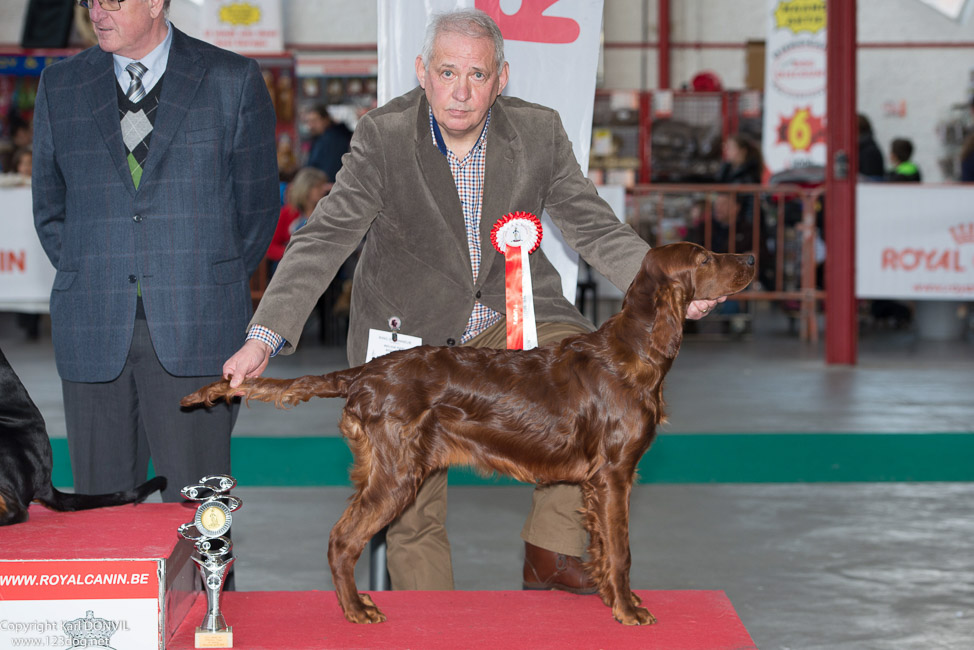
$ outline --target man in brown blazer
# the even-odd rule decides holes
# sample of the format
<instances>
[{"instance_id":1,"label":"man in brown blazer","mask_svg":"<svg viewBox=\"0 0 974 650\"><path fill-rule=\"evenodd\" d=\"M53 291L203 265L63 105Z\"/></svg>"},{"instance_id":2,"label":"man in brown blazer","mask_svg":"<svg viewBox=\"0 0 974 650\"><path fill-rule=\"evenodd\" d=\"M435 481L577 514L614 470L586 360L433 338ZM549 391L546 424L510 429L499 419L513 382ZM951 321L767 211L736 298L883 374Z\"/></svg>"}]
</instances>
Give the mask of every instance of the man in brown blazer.
<instances>
[{"instance_id":1,"label":"man in brown blazer","mask_svg":"<svg viewBox=\"0 0 974 650\"><path fill-rule=\"evenodd\" d=\"M351 365L364 363L370 330L388 331L390 319L396 319L401 333L422 338L423 344L505 347L505 262L490 243L490 230L501 217L518 210L540 216L545 209L573 248L620 289L629 287L649 246L617 218L582 173L556 111L500 94L509 79L500 30L484 12L462 10L433 17L416 69L420 87L370 112L359 123L335 186L292 239L251 323L248 341L223 367L233 384L261 374L274 352L292 353L308 316L342 263L365 237L354 278L347 354ZM521 535L526 543L524 587L590 593L595 589L578 560L588 545L580 514L581 496L577 486L561 485L535 489L532 509ZM453 589L452 568L444 523L446 511L446 470L431 476L423 485L414 504L390 525L387 536L389 569L393 589ZM539 343L543 345L594 328L563 295L558 273L540 250L530 257ZM714 305L703 301L691 305L689 317L699 318Z\"/></svg>"}]
</instances>

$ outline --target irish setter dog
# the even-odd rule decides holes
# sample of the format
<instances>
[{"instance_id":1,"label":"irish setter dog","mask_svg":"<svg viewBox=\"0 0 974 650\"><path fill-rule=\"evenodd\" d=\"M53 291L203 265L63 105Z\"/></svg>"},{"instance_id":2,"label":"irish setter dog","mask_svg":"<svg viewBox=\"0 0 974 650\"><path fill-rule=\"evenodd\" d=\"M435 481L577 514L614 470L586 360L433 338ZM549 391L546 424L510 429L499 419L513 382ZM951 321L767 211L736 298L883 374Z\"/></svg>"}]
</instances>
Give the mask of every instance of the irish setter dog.
<instances>
[{"instance_id":1,"label":"irish setter dog","mask_svg":"<svg viewBox=\"0 0 974 650\"><path fill-rule=\"evenodd\" d=\"M750 255L715 254L695 244L682 242L649 250L619 312L597 330L528 351L426 346L390 353L361 366L324 375L291 379L250 379L234 390L226 380L212 384L181 400L184 406L241 396L288 406L316 397L343 397L347 400L339 426L355 457L351 477L356 493L331 532L328 553L336 594L347 620L357 623L383 622L386 618L368 595L357 593L353 569L368 540L412 503L419 488L432 471L452 465L470 465L488 473L497 472L527 483L573 482L581 487L590 542L587 568L616 620L628 625L652 624L656 620L630 588L629 500L637 464L654 439L657 424L663 420L662 382L680 348L685 312L692 299L714 299L743 290L755 275L754 257Z\"/></svg>"}]
</instances>

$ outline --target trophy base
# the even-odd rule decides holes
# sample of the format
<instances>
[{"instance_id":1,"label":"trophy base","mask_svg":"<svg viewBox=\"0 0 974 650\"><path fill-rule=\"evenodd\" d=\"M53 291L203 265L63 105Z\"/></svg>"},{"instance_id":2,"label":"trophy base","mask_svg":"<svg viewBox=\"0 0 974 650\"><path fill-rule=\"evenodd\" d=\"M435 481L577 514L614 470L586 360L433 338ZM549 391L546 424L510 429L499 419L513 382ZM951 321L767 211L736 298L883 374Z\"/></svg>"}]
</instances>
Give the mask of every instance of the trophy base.
<instances>
[{"instance_id":1,"label":"trophy base","mask_svg":"<svg viewBox=\"0 0 974 650\"><path fill-rule=\"evenodd\" d=\"M195 633L195 648L233 648L233 638L232 627L216 631L212 631L206 630L197 626Z\"/></svg>"}]
</instances>

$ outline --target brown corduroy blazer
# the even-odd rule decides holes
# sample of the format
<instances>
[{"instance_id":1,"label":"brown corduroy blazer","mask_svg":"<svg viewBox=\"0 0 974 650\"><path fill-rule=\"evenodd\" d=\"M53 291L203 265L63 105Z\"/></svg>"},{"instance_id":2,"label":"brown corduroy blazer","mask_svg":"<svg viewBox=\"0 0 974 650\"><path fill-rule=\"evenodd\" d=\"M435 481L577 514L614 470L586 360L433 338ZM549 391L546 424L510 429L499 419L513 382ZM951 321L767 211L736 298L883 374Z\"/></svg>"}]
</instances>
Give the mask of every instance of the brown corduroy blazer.
<instances>
[{"instance_id":1,"label":"brown corduroy blazer","mask_svg":"<svg viewBox=\"0 0 974 650\"><path fill-rule=\"evenodd\" d=\"M546 209L570 246L621 290L625 290L637 273L648 246L629 226L621 223L580 170L559 116L554 110L514 98L500 97L493 104L487 138L486 166L480 231L482 256L479 278L473 279L461 204L446 158L433 143L429 123L429 104L420 87L366 114L359 122L332 192L321 201L305 226L295 233L251 323L264 325L286 338L284 354L293 352L309 314L343 262L365 238L354 276L348 342L349 363L364 363L369 329L387 330L390 316L401 319L401 333L421 337L425 345L458 345L476 300L503 314L505 310L504 258L490 244L490 231L496 221L512 211L524 211L540 216ZM559 274L539 249L530 258L537 321L574 322L593 327L563 296Z\"/></svg>"}]
</instances>

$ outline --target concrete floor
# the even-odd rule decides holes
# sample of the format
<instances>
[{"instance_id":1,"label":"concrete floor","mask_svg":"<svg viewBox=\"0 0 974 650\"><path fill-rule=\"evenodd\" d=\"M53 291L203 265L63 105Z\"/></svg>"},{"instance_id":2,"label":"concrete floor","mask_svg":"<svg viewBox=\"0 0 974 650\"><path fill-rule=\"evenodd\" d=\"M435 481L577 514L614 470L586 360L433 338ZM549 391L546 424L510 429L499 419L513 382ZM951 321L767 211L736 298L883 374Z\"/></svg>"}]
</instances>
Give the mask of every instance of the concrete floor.
<instances>
[{"instance_id":1,"label":"concrete floor","mask_svg":"<svg viewBox=\"0 0 974 650\"><path fill-rule=\"evenodd\" d=\"M712 589L725 591L757 645L764 650L830 648L857 649L974 648L974 483L910 483L647 484L636 487L632 501L632 585L638 589ZM704 335L688 338L668 377L665 392L670 418L667 433L803 432L828 433L974 433L974 338L969 331L962 341L925 341L912 331L863 331L857 366L825 366L822 344L801 343L774 313L757 314L754 336L735 341ZM235 491L246 503L233 522L238 590L299 590L332 588L325 555L328 533L350 493L347 488L266 488L242 486ZM448 527L453 549L456 587L463 590L519 589L523 546L518 536L530 499L530 486L451 487ZM52 436L64 436L60 388L46 331L39 342L26 344L9 315L0 315L0 345L45 415ZM261 404L242 410L235 435L335 435L340 400L318 400L284 413ZM312 332L297 354L273 360L267 375L285 377L322 372L344 365L344 351L315 345ZM367 561L358 567L360 586L368 585Z\"/></svg>"}]
</instances>

